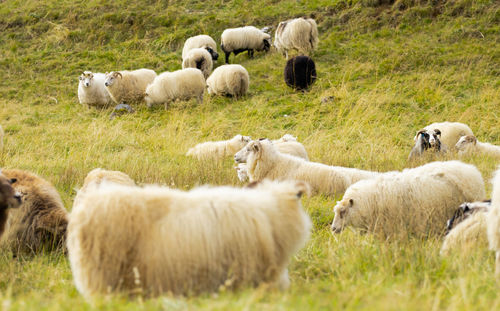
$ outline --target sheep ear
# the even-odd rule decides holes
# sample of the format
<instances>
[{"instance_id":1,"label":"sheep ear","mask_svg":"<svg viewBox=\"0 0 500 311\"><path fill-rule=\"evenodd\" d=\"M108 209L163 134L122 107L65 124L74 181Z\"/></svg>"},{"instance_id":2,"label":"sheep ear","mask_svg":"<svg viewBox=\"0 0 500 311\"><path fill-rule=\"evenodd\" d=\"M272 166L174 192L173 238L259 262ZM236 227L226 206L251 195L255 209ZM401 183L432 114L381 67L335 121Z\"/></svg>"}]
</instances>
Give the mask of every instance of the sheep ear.
<instances>
[{"instance_id":1,"label":"sheep ear","mask_svg":"<svg viewBox=\"0 0 500 311\"><path fill-rule=\"evenodd\" d=\"M438 129L433 130L435 131L436 135L442 136L441 135L441 131Z\"/></svg>"},{"instance_id":2,"label":"sheep ear","mask_svg":"<svg viewBox=\"0 0 500 311\"><path fill-rule=\"evenodd\" d=\"M260 143L256 143L253 145L253 149L255 152L259 152L260 150Z\"/></svg>"},{"instance_id":3,"label":"sheep ear","mask_svg":"<svg viewBox=\"0 0 500 311\"><path fill-rule=\"evenodd\" d=\"M17 179L16 178L12 178L11 180L10 178L10 183L13 184L17 182Z\"/></svg>"}]
</instances>

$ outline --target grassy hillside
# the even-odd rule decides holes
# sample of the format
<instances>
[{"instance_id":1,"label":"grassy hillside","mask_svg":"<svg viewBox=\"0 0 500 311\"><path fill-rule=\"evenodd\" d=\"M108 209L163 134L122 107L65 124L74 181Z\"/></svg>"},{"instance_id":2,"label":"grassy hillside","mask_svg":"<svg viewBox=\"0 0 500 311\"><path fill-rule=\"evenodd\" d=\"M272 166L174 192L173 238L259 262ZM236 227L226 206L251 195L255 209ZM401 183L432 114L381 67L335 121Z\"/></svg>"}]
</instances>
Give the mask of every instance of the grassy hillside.
<instances>
[{"instance_id":1,"label":"grassy hillside","mask_svg":"<svg viewBox=\"0 0 500 311\"><path fill-rule=\"evenodd\" d=\"M468 123L479 140L500 144L499 106L500 102L500 8L498 1L371 0L353 1L273 1L213 1L94 1L12 1L0 1L0 123L6 131L5 147L0 156L0 166L27 169L47 178L58 188L69 210L75 193L88 171L96 167L121 170L141 183L158 183L185 189L201 184L239 184L230 158L222 163L200 163L183 155L189 147L201 141L225 139L240 133L254 137L276 138L286 133L294 134L304 143L312 161L382 171L399 169L420 164L406 162L415 131L432 122L448 120ZM290 268L292 287L284 293L261 288L192 298L164 297L147 301L116 299L105 300L93 306L85 303L74 287L67 259L62 254L15 261L3 252L0 256L0 301L4 309L22 310L95 309L228 309L284 310L288 309L481 310L500 309L497 286L492 276L494 255L482 247L464 256L442 259L438 254L441 241L437 239L388 243L350 230L334 237L328 229L335 200L321 195L302 200L315 225L311 241L294 259ZM277 24L281 20L304 15L313 16L318 22L320 37L319 49L314 53L319 79L308 93L295 93L285 86L282 76L285 59L274 51L248 59L245 52L230 60L247 68L251 79L249 96L241 100L208 96L200 107L194 101L177 103L168 109L137 107L137 113L110 121L111 110L88 109L77 102L78 75L85 69L99 72L146 67L160 72L180 69L182 43L191 35L208 33L218 41L224 28L250 24L260 27ZM473 156L463 159L478 166L486 180L490 179L499 160L484 156Z\"/></svg>"}]
</instances>

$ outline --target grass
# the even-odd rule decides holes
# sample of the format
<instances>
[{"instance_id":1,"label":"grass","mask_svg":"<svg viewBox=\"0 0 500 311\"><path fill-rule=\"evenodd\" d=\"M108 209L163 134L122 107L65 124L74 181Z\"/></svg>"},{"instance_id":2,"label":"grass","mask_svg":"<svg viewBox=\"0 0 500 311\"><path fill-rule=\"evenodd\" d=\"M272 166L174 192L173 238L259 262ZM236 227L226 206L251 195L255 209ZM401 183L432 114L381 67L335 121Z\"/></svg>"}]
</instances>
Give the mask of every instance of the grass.
<instances>
[{"instance_id":1,"label":"grass","mask_svg":"<svg viewBox=\"0 0 500 311\"><path fill-rule=\"evenodd\" d=\"M239 184L230 159L222 163L200 163L183 155L189 147L201 141L225 139L239 133L256 137L278 138L285 133L295 134L305 144L311 160L323 163L383 171L415 166L424 162L408 163L407 158L416 130L435 121L457 121L469 124L479 140L500 144L499 106L500 102L500 7L497 1L426 1L422 0L300 1L214 1L97 1L11 1L0 2L0 121L6 133L4 150L0 154L0 166L30 170L50 180L59 190L67 208L71 209L73 196L88 172L95 167L122 170L141 183L157 183L187 189L200 184ZM227 309L284 310L288 309L493 310L500 308L497 285L492 277L494 255L484 248L466 255L441 258L438 253L441 241L436 239L389 243L349 230L339 235L330 234L328 227L333 218L334 198L315 196L302 201L315 223L311 242L294 258L290 268L292 287L286 292L269 291L266 287L187 298L162 297L145 301L117 297L87 304L74 287L67 259L59 254L14 260L7 254L0 254L0 300L4 310L82 310ZM147 67L159 72L179 69L183 41L193 34L208 33L218 41L224 28L248 24L259 26L276 25L280 20L303 15L314 16L319 25L320 45L314 54L319 78L309 93L295 93L286 87L281 76L285 61L276 51L250 59L244 53L231 60L247 68L251 76L250 94L242 100L211 97L199 107L193 102L173 104L168 111L138 107L137 113L109 121L110 110L89 109L77 104L77 77L83 70L106 71ZM477 165L486 180L490 179L499 160L477 154L462 160Z\"/></svg>"}]
</instances>

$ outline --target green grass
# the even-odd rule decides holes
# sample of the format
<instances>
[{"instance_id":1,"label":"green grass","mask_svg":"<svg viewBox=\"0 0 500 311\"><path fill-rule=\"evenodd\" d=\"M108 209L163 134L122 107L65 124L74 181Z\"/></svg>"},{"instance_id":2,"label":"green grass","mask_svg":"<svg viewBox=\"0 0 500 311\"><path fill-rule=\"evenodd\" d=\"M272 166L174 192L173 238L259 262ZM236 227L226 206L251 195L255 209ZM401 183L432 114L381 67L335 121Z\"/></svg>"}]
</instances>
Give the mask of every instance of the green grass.
<instances>
[{"instance_id":1,"label":"green grass","mask_svg":"<svg viewBox=\"0 0 500 311\"><path fill-rule=\"evenodd\" d=\"M479 140L500 144L500 5L494 0L421 1L417 0L380 1L372 0L350 1L273 1L214 1L67 1L11 1L0 1L0 121L6 133L4 150L0 155L0 166L30 170L50 180L59 190L67 208L71 209L73 196L88 172L95 167L122 170L140 183L157 183L187 189L200 184L239 184L230 158L222 163L200 163L183 155L189 147L201 141L225 139L239 133L256 137L278 138L285 133L295 134L304 143L312 161L382 171L399 169L420 164L406 162L415 131L432 122L448 120L468 123ZM0 254L0 301L3 309L30 310L221 309L284 310L288 309L477 310L499 310L498 286L493 278L493 254L482 247L467 255L442 258L438 254L441 241L434 239L426 241L386 242L348 230L338 236L330 234L328 227L333 218L334 198L316 196L302 200L314 223L314 231L310 243L294 258L290 268L292 286L287 292L269 291L266 287L187 298L162 297L145 301L116 298L104 299L92 305L85 302L74 287L68 261L63 255L41 256L27 260L13 259L7 254ZM320 48L314 53L319 79L309 93L295 93L286 87L281 76L285 61L276 51L250 59L244 53L231 60L246 67L251 76L250 91L244 100L210 97L199 107L194 101L172 105L168 110L138 107L137 113L109 121L110 110L89 109L77 104L77 77L83 70L106 71L147 67L159 72L181 69L181 46L187 37L201 33L211 34L218 42L224 28L250 24L258 26L275 25L281 20L302 15L315 16L320 32ZM478 155L463 160L477 165L486 180L490 179L499 160Z\"/></svg>"}]
</instances>

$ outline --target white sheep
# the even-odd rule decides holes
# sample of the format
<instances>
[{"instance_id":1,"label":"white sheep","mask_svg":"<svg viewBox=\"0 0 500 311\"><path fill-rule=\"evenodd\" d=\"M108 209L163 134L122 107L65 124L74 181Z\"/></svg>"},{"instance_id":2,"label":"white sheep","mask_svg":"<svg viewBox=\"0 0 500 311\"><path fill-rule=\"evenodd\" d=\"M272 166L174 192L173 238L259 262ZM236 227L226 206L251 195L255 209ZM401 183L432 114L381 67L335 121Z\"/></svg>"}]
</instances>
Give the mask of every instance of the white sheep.
<instances>
[{"instance_id":1,"label":"white sheep","mask_svg":"<svg viewBox=\"0 0 500 311\"><path fill-rule=\"evenodd\" d=\"M109 93L106 88L105 83L106 75L103 73L93 73L90 71L84 71L79 78L78 92L78 96L80 104L85 104L89 106L106 107L111 103L111 98Z\"/></svg>"},{"instance_id":2,"label":"white sheep","mask_svg":"<svg viewBox=\"0 0 500 311\"><path fill-rule=\"evenodd\" d=\"M214 39L207 35L198 35L193 37L188 38L185 42L182 53L182 59L184 60L187 56L190 50L197 48L202 48L207 50L211 54L213 62L218 59L217 47L216 43Z\"/></svg>"},{"instance_id":3,"label":"white sheep","mask_svg":"<svg viewBox=\"0 0 500 311\"><path fill-rule=\"evenodd\" d=\"M139 69L132 71L116 71L106 74L105 85L112 99L116 104L129 103L135 103L143 101L146 88L157 76L153 70L145 69Z\"/></svg>"},{"instance_id":4,"label":"white sheep","mask_svg":"<svg viewBox=\"0 0 500 311\"><path fill-rule=\"evenodd\" d=\"M207 80L207 89L209 94L222 95L226 95L238 97L242 96L247 93L249 86L249 76L248 72L244 67L240 65L233 64L231 65L223 65L215 69Z\"/></svg>"},{"instance_id":5,"label":"white sheep","mask_svg":"<svg viewBox=\"0 0 500 311\"><path fill-rule=\"evenodd\" d=\"M484 182L480 172L475 166L456 161L447 161L445 162L434 162L412 169L406 169L401 172L390 172L382 174L375 178L360 181L354 184L347 189L341 201L334 207L335 217L331 227L333 232L339 232L346 226L351 225L357 228L378 233L385 237L405 237L412 236L425 237L431 235L444 233L443 225L460 203L482 200L485 196Z\"/></svg>"},{"instance_id":6,"label":"white sheep","mask_svg":"<svg viewBox=\"0 0 500 311\"><path fill-rule=\"evenodd\" d=\"M341 194L353 183L362 179L373 178L381 173L336 166L329 166L321 163L309 162L296 156L280 153L272 142L268 140L261 140L259 141L252 141L235 155L235 163L247 163L247 170L250 182L259 181L264 179L279 180L299 180L307 182L315 192L331 195L337 195Z\"/></svg>"},{"instance_id":7,"label":"white sheep","mask_svg":"<svg viewBox=\"0 0 500 311\"><path fill-rule=\"evenodd\" d=\"M202 71L205 79L209 76L212 71L213 65L212 58L210 54L206 49L200 48L191 49L187 54L185 59L183 59L182 66L183 69L188 68L196 68Z\"/></svg>"},{"instance_id":8,"label":"white sheep","mask_svg":"<svg viewBox=\"0 0 500 311\"><path fill-rule=\"evenodd\" d=\"M249 188L217 187L199 187L188 192L156 186L138 187L104 183L99 187L87 193L79 204L73 206L67 233L67 243L69 259L76 287L88 299L115 293L134 295L155 296L167 293L178 295L190 295L227 289L235 289L267 283L285 290L289 285L287 266L291 258L305 243L310 235L311 220L300 204L300 196L309 190L306 183L289 181L281 183L266 181Z\"/></svg>"},{"instance_id":9,"label":"white sheep","mask_svg":"<svg viewBox=\"0 0 500 311\"><path fill-rule=\"evenodd\" d=\"M488 212L480 211L473 214L465 220L461 222L448 233L445 238L440 253L443 257L452 253L468 255L472 249L476 249L483 246L487 247L488 243L486 231L486 220L488 217Z\"/></svg>"},{"instance_id":10,"label":"white sheep","mask_svg":"<svg viewBox=\"0 0 500 311\"><path fill-rule=\"evenodd\" d=\"M487 229L487 233L490 249L496 252L496 276L500 278L500 166L495 173L492 183L493 183L492 198L492 204L489 213L488 217L486 219Z\"/></svg>"},{"instance_id":11,"label":"white sheep","mask_svg":"<svg viewBox=\"0 0 500 311\"><path fill-rule=\"evenodd\" d=\"M275 33L274 45L278 51L288 58L288 50L294 49L303 54L309 53L316 49L319 41L317 25L314 19L295 18L295 19L285 21L279 23Z\"/></svg>"},{"instance_id":12,"label":"white sheep","mask_svg":"<svg viewBox=\"0 0 500 311\"><path fill-rule=\"evenodd\" d=\"M253 58L254 50L268 52L270 49L271 36L259 29L253 26L244 26L246 27L232 28L224 30L221 36L221 47L225 54L225 60L226 64L229 63L229 57L232 52L235 56L241 52L248 51L249 56Z\"/></svg>"},{"instance_id":13,"label":"white sheep","mask_svg":"<svg viewBox=\"0 0 500 311\"><path fill-rule=\"evenodd\" d=\"M477 140L477 138L473 135L468 135L466 136L462 136L458 141L455 146L455 147L460 155L468 153L476 152L480 152L491 155L496 157L500 157L500 146L497 146L490 143L481 142Z\"/></svg>"},{"instance_id":14,"label":"white sheep","mask_svg":"<svg viewBox=\"0 0 500 311\"><path fill-rule=\"evenodd\" d=\"M218 160L228 156L232 156L252 140L249 136L243 136L239 134L228 140L220 141L209 141L201 143L189 149L186 155L195 157L199 160L206 159Z\"/></svg>"},{"instance_id":15,"label":"white sheep","mask_svg":"<svg viewBox=\"0 0 500 311\"><path fill-rule=\"evenodd\" d=\"M445 145L446 148L452 148L457 142L461 136L468 135L473 135L472 130L465 124L457 122L452 122L444 121L446 122L433 123L425 127L423 130L428 131L432 131L438 129L440 132L440 139L441 143ZM413 140L416 142L419 131Z\"/></svg>"},{"instance_id":16,"label":"white sheep","mask_svg":"<svg viewBox=\"0 0 500 311\"><path fill-rule=\"evenodd\" d=\"M149 86L148 84L145 94L145 98L148 108L155 104L164 104L166 110L168 107L168 103L178 100L188 100L195 97L200 105L203 101L203 95L205 88L205 80L203 74L199 69L193 68L188 68L171 72L166 72L159 74Z\"/></svg>"}]
</instances>

